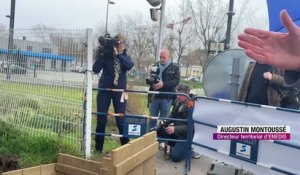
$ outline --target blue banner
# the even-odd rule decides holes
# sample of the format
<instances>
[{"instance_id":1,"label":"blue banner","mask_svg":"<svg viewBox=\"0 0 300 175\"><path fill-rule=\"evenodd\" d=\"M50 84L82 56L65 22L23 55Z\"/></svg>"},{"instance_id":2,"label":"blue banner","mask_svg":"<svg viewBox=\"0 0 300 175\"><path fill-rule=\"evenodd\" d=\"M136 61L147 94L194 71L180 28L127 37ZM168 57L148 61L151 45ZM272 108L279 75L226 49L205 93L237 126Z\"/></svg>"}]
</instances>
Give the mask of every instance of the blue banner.
<instances>
[{"instance_id":1,"label":"blue banner","mask_svg":"<svg viewBox=\"0 0 300 175\"><path fill-rule=\"evenodd\" d=\"M280 20L280 12L281 10L286 9L287 10L289 14L298 26L300 26L300 0L267 0L268 11L269 17L269 30L271 31L286 32L286 31L282 24Z\"/></svg>"},{"instance_id":2,"label":"blue banner","mask_svg":"<svg viewBox=\"0 0 300 175\"><path fill-rule=\"evenodd\" d=\"M198 152L213 159L233 165L237 167L241 167L256 174L265 175L272 175L277 174L273 171L288 172L284 174L296 174L300 175L300 168L299 164L300 156L300 111L271 107L267 106L242 103L234 101L219 99L213 99L202 97L198 97L196 101L193 114L193 118L195 125L195 132L193 140L193 149ZM218 126L222 125L234 125L239 126L243 125L254 126L262 125L267 126L290 126L290 130L291 136L290 140L275 141L267 140L246 140L242 141L216 140L213 139L213 134L218 132Z\"/></svg>"}]
</instances>

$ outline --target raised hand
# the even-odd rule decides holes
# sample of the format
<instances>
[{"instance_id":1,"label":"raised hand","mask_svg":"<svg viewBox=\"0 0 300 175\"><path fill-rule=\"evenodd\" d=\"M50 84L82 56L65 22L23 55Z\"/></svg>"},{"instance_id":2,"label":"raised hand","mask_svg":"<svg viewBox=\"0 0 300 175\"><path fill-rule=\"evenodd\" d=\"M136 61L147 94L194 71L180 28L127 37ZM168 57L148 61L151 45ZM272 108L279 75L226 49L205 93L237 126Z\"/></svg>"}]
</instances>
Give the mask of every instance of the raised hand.
<instances>
[{"instance_id":1,"label":"raised hand","mask_svg":"<svg viewBox=\"0 0 300 175\"><path fill-rule=\"evenodd\" d=\"M249 28L245 29L245 33L238 36L239 40L239 46L245 49L246 54L250 57L256 60L261 63L267 64L282 68L288 70L296 70L300 71L300 29L292 20L285 9L280 14L280 18L288 33L283 33L266 31L257 29Z\"/></svg>"}]
</instances>

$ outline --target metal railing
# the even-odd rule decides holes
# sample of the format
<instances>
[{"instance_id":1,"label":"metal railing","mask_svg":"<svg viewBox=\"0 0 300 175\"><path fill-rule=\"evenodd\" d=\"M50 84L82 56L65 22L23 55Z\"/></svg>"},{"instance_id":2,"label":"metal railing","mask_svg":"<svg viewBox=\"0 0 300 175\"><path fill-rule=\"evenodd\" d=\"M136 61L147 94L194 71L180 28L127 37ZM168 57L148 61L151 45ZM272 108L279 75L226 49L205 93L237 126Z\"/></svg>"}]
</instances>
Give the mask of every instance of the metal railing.
<instances>
[{"instance_id":1,"label":"metal railing","mask_svg":"<svg viewBox=\"0 0 300 175\"><path fill-rule=\"evenodd\" d=\"M187 138L185 139L160 138L157 138L158 141L163 141L182 142L186 142L188 148L185 160L184 174L188 174L190 170L191 164L191 153L192 147L191 149L192 139L193 126L192 120L193 106L189 108L188 113L187 119L178 119L174 118L162 117L146 115L127 114L108 112L107 113L103 112L92 112L93 115L104 115L112 117L112 116L121 117L130 117L146 119L161 120L179 121L186 122L187 126ZM93 90L103 91L118 92L126 92L131 93L146 94L167 95L175 96L180 95L185 96L190 101L194 100L190 98L190 96L184 93L167 92L153 91L146 91L132 90L122 89L100 88L93 88ZM90 131L86 131L88 132L92 135L98 135L116 137L120 138L118 137L136 138L142 136L142 135L136 136L138 135L129 135L128 133L122 134L124 135L113 133L98 133ZM86 153L85 155L90 155L90 153Z\"/></svg>"}]
</instances>

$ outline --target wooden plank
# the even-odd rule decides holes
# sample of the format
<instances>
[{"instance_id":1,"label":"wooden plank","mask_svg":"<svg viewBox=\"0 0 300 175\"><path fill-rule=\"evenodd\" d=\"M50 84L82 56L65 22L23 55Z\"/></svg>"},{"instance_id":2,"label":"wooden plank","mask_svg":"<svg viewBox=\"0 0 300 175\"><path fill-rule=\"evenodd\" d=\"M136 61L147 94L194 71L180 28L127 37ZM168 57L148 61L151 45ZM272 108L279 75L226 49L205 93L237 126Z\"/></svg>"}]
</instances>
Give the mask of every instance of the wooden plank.
<instances>
[{"instance_id":1,"label":"wooden plank","mask_svg":"<svg viewBox=\"0 0 300 175\"><path fill-rule=\"evenodd\" d=\"M155 143L140 151L135 154L127 159L127 160L122 162L119 164L114 166L114 175L121 175L125 174L130 171L137 166L142 163L146 160L155 155L158 151L158 144L156 141Z\"/></svg>"},{"instance_id":2,"label":"wooden plank","mask_svg":"<svg viewBox=\"0 0 300 175\"><path fill-rule=\"evenodd\" d=\"M124 145L116 149L112 150L111 157L112 162L113 166L123 161L127 158L128 158L129 154L132 150L131 149L130 144L125 144L127 145Z\"/></svg>"},{"instance_id":3,"label":"wooden plank","mask_svg":"<svg viewBox=\"0 0 300 175\"><path fill-rule=\"evenodd\" d=\"M41 167L40 166L36 166L36 167L27 168L22 170L22 175L41 175Z\"/></svg>"},{"instance_id":4,"label":"wooden plank","mask_svg":"<svg viewBox=\"0 0 300 175\"><path fill-rule=\"evenodd\" d=\"M100 173L99 175L112 175L112 171L107 169L101 168Z\"/></svg>"},{"instance_id":5,"label":"wooden plank","mask_svg":"<svg viewBox=\"0 0 300 175\"><path fill-rule=\"evenodd\" d=\"M76 157L74 156L63 154L59 154L58 161L58 163L67 165L78 168L92 172L97 173L99 173L101 165L101 163L99 162L88 160L81 158Z\"/></svg>"},{"instance_id":6,"label":"wooden plank","mask_svg":"<svg viewBox=\"0 0 300 175\"><path fill-rule=\"evenodd\" d=\"M40 166L41 170L41 175L56 175L55 170L55 164L54 163L52 164L48 164Z\"/></svg>"},{"instance_id":7,"label":"wooden plank","mask_svg":"<svg viewBox=\"0 0 300 175\"><path fill-rule=\"evenodd\" d=\"M156 142L156 132L154 131L144 135L144 136L137 139L131 141L127 144L113 150L112 153L112 164L115 165L116 165L127 159L131 156L136 153L136 150L141 150L146 147L152 144L154 143L152 142Z\"/></svg>"},{"instance_id":8,"label":"wooden plank","mask_svg":"<svg viewBox=\"0 0 300 175\"><path fill-rule=\"evenodd\" d=\"M154 175L156 174L155 170L156 172L156 155L155 155L151 157L143 163L144 173L143 175Z\"/></svg>"},{"instance_id":9,"label":"wooden plank","mask_svg":"<svg viewBox=\"0 0 300 175\"><path fill-rule=\"evenodd\" d=\"M113 166L112 161L111 159L106 157L102 157L101 162L101 168L106 169L112 171L113 170Z\"/></svg>"},{"instance_id":10,"label":"wooden plank","mask_svg":"<svg viewBox=\"0 0 300 175\"><path fill-rule=\"evenodd\" d=\"M143 149L144 148L144 144L143 141L144 137L139 137L141 138L138 138L129 142L129 143L120 147L116 149L112 150L112 157L111 157L113 165L116 165L122 162L127 159L131 156L135 154L138 151Z\"/></svg>"},{"instance_id":11,"label":"wooden plank","mask_svg":"<svg viewBox=\"0 0 300 175\"><path fill-rule=\"evenodd\" d=\"M2 173L2 175L22 175L22 170L15 170L17 171L13 171Z\"/></svg>"},{"instance_id":12,"label":"wooden plank","mask_svg":"<svg viewBox=\"0 0 300 175\"><path fill-rule=\"evenodd\" d=\"M144 145L144 147L148 147L147 146L152 144L157 141L157 135L156 131L151 131L153 132L148 133L143 136L144 137L143 141Z\"/></svg>"},{"instance_id":13,"label":"wooden plank","mask_svg":"<svg viewBox=\"0 0 300 175\"><path fill-rule=\"evenodd\" d=\"M136 167L132 170L129 172L125 174L127 175L144 175L144 171L143 164L140 164L140 165Z\"/></svg>"},{"instance_id":14,"label":"wooden plank","mask_svg":"<svg viewBox=\"0 0 300 175\"><path fill-rule=\"evenodd\" d=\"M75 167L73 167L71 166L58 163L55 166L55 170L58 172L62 173L66 175L98 175L100 174L96 173L85 170Z\"/></svg>"}]
</instances>

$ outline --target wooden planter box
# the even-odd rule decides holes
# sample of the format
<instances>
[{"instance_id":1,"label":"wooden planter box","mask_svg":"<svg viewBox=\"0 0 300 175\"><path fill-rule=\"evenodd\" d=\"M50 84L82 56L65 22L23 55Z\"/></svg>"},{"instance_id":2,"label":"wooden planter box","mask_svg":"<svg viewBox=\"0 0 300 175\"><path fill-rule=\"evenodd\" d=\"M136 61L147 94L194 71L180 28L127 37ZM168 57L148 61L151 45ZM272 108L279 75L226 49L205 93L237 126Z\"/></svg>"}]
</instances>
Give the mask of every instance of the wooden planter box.
<instances>
[{"instance_id":1,"label":"wooden planter box","mask_svg":"<svg viewBox=\"0 0 300 175\"><path fill-rule=\"evenodd\" d=\"M156 159L156 155L158 151L158 143L156 140L156 132L151 132L137 139L131 141L127 144L120 147L112 151L111 158L107 158L103 157L101 162L92 161L64 154L59 154L58 161L57 163L50 164L8 172L1 174L4 175L155 175L156 173L155 167Z\"/></svg>"}]
</instances>

